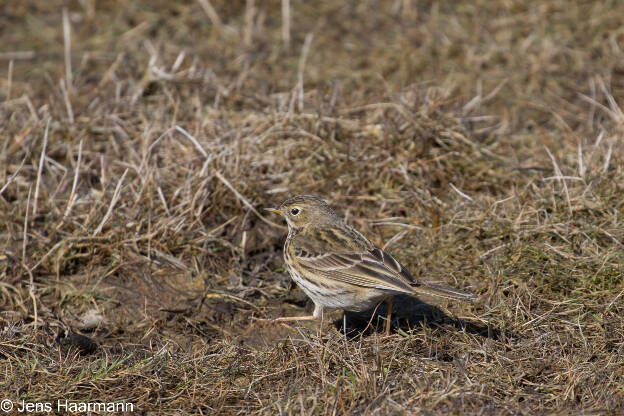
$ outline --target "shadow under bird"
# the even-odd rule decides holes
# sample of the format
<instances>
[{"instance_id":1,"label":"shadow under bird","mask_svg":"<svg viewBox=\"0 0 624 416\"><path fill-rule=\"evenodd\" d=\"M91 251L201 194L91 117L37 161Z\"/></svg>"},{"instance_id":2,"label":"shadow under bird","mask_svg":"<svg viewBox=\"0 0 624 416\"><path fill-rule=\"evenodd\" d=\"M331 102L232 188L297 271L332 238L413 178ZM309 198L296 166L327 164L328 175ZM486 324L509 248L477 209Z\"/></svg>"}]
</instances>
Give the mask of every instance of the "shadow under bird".
<instances>
[{"instance_id":1,"label":"shadow under bird","mask_svg":"<svg viewBox=\"0 0 624 416\"><path fill-rule=\"evenodd\" d=\"M326 202L316 196L300 195L287 200L277 208L264 208L268 211L282 215L288 223L288 234L284 247L284 257L287 268L292 278L315 304L313 315L277 318L269 321L282 322L321 319L324 309L341 309L354 312L366 311L385 299L388 303L388 314L386 322L386 334L390 334L390 327L393 295L404 294L415 296L423 294L463 301L473 301L477 298L474 294L442 285L417 281L396 259L375 245L360 233L343 221Z\"/></svg>"}]
</instances>

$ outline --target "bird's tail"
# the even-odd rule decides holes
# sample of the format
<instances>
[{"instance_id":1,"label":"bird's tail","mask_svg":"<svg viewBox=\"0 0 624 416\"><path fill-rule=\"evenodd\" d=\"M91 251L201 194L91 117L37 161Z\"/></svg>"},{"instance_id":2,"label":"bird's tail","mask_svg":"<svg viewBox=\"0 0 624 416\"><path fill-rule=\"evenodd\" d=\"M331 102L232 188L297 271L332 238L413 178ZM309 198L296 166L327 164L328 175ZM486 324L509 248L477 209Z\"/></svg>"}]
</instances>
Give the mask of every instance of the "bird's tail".
<instances>
[{"instance_id":1,"label":"bird's tail","mask_svg":"<svg viewBox=\"0 0 624 416\"><path fill-rule=\"evenodd\" d=\"M412 286L415 294L423 294L450 299L457 300L474 302L477 298L477 295L458 289L452 288L447 286L431 283L423 283L417 286Z\"/></svg>"}]
</instances>

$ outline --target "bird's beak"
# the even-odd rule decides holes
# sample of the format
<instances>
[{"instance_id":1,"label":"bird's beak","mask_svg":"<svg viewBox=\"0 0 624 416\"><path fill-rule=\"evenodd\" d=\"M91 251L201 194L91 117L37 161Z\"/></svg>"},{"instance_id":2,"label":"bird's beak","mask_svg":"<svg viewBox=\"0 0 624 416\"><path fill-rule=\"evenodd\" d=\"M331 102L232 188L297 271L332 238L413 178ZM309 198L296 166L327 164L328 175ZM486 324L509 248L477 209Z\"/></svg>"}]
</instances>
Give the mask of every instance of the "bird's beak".
<instances>
[{"instance_id":1,"label":"bird's beak","mask_svg":"<svg viewBox=\"0 0 624 416\"><path fill-rule=\"evenodd\" d=\"M268 211L274 213L281 214L281 210L278 208L264 208L265 211Z\"/></svg>"}]
</instances>

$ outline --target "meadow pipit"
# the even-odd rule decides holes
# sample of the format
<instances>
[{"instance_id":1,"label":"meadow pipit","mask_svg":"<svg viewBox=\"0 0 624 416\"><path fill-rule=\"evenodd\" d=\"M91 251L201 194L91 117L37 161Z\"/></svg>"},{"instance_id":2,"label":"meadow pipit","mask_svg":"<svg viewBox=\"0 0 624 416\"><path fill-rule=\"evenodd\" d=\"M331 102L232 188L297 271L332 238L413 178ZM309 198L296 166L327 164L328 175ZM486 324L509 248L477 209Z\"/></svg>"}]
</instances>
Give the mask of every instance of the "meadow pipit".
<instances>
[{"instance_id":1,"label":"meadow pipit","mask_svg":"<svg viewBox=\"0 0 624 416\"><path fill-rule=\"evenodd\" d=\"M284 247L284 257L287 268L292 278L315 304L313 315L305 316L276 318L273 322L281 322L303 320L313 320L321 318L325 308L340 309L357 312L366 310L384 300L388 300L388 314L386 324L386 334L389 334L393 295L402 294L415 295L424 294L464 301L474 301L477 297L470 293L449 287L430 283L419 282L396 260L342 220L325 201L315 196L301 195L288 200L276 208L265 209L280 214L287 220L289 231Z\"/></svg>"}]
</instances>

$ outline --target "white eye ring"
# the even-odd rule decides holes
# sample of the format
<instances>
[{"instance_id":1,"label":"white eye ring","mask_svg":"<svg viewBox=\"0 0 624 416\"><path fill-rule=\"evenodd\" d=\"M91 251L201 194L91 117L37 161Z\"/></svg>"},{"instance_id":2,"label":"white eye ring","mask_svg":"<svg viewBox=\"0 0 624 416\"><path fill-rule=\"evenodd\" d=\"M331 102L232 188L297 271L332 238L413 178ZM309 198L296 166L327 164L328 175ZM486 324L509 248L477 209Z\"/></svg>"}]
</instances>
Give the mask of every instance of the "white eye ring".
<instances>
[{"instance_id":1,"label":"white eye ring","mask_svg":"<svg viewBox=\"0 0 624 416\"><path fill-rule=\"evenodd\" d=\"M298 215L300 211L298 208L294 208L292 209L291 209L290 213L294 216Z\"/></svg>"}]
</instances>

